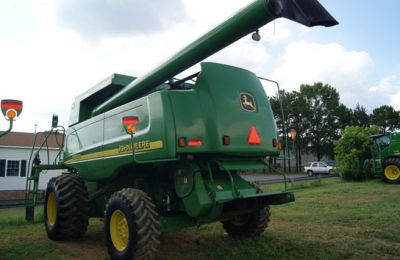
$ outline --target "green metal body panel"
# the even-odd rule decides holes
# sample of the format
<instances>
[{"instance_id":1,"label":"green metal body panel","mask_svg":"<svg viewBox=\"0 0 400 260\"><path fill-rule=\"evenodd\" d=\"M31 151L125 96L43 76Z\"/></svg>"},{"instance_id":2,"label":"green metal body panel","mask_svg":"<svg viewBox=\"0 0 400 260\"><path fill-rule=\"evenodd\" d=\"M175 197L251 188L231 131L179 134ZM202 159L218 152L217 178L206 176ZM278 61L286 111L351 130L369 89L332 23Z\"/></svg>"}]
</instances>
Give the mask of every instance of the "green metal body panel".
<instances>
[{"instance_id":1,"label":"green metal body panel","mask_svg":"<svg viewBox=\"0 0 400 260\"><path fill-rule=\"evenodd\" d=\"M276 137L276 129L271 108L264 90L256 75L246 70L230 66L212 63L202 63L201 72L192 90L184 91L174 91L170 94L172 101L173 109L176 120L176 137L197 138L203 139L203 146L178 148L177 153L205 153L226 154L244 156L255 156L278 155L278 149L272 147L272 139ZM261 145L249 146L247 139L252 126L255 126L261 139ZM241 94L253 96L254 111L245 110L242 106L243 101ZM223 136L230 136L230 145L223 145L222 140Z\"/></svg>"},{"instance_id":2,"label":"green metal body panel","mask_svg":"<svg viewBox=\"0 0 400 260\"><path fill-rule=\"evenodd\" d=\"M135 135L135 159L139 162L145 162L149 160L153 160L172 159L176 157L176 148L174 119L172 114L169 96L166 91L159 91L119 107L78 124L74 125L68 129L67 134L64 164L69 167L77 169L84 179L91 181L102 180L107 179L118 173L118 170L133 163L132 148L129 135L127 135L122 125L122 118L125 116L138 116L141 120L137 127L138 131Z\"/></svg>"},{"instance_id":3,"label":"green metal body panel","mask_svg":"<svg viewBox=\"0 0 400 260\"><path fill-rule=\"evenodd\" d=\"M379 176L383 176L383 165L385 161L390 158L394 158L395 157L400 158L400 133L388 133L380 135L375 135L370 138L372 142L370 147L372 156L372 165L371 170L374 175Z\"/></svg>"}]
</instances>

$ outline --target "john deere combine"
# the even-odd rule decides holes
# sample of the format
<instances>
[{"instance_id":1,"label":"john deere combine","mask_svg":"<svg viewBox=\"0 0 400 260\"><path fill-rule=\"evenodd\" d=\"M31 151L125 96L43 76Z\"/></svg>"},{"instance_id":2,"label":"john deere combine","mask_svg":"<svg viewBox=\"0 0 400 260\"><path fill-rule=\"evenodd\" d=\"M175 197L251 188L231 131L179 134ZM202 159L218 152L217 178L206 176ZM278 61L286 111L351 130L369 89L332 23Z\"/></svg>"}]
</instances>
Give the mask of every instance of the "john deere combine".
<instances>
[{"instance_id":1,"label":"john deere combine","mask_svg":"<svg viewBox=\"0 0 400 260\"><path fill-rule=\"evenodd\" d=\"M371 169L372 173L376 176L382 177L385 182L390 183L395 183L400 184L400 133L393 132L395 133L388 133L375 135L371 136L371 152L372 156L371 165Z\"/></svg>"},{"instance_id":2,"label":"john deere combine","mask_svg":"<svg viewBox=\"0 0 400 260\"><path fill-rule=\"evenodd\" d=\"M72 109L64 147L64 159L60 164L42 165L37 155L28 181L27 200L27 218L31 219L36 197L37 183L41 171L47 169L65 169L65 173L49 181L45 198L45 228L50 239L61 240L79 237L85 234L90 217L103 218L108 251L112 258L149 258L155 255L160 232L168 232L186 227L221 221L227 234L241 236L257 236L266 229L270 216L270 206L294 201L293 194L285 190L272 193L265 193L239 176L238 171L266 168L263 157L278 155L276 126L269 102L262 86L256 75L244 69L215 63L202 63L200 72L180 80L173 79L179 73L277 18L283 17L310 27L315 25L332 26L338 23L316 0L256 0L233 16L192 43L142 78L114 74L76 98Z\"/></svg>"}]
</instances>

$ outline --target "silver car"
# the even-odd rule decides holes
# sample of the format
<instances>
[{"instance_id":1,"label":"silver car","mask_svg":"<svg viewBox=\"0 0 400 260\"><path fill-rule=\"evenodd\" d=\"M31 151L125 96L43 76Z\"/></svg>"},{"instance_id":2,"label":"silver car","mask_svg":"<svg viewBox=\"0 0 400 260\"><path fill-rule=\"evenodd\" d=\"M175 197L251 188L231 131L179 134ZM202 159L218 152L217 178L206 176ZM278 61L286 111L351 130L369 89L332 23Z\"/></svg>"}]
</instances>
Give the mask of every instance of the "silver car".
<instances>
[{"instance_id":1,"label":"silver car","mask_svg":"<svg viewBox=\"0 0 400 260\"><path fill-rule=\"evenodd\" d=\"M312 176L320 174L331 174L332 172L333 167L328 165L324 162L308 162L304 168L304 174L305 172L308 176Z\"/></svg>"}]
</instances>

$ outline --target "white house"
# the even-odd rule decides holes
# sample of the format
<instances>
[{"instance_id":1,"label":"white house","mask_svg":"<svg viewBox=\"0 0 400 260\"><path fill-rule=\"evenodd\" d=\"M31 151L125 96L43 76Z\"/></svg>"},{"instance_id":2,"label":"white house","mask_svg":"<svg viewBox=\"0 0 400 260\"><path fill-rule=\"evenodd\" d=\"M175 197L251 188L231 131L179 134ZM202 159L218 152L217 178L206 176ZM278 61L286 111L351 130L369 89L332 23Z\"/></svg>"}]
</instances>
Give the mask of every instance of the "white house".
<instances>
[{"instance_id":1,"label":"white house","mask_svg":"<svg viewBox=\"0 0 400 260\"><path fill-rule=\"evenodd\" d=\"M32 133L16 132L12 132L0 138L0 192L11 191L24 191L26 187L26 180L29 175L31 166L29 162L35 135ZM59 153L60 149L55 136L54 134L48 138L48 156L45 148L40 153L41 164L52 164ZM45 190L49 179L62 173L60 170L54 170L40 175L39 189ZM36 144L35 153L44 140L44 135L40 133L37 137ZM57 135L59 143L63 137L62 135ZM33 157L31 160L31 164L32 164Z\"/></svg>"}]
</instances>

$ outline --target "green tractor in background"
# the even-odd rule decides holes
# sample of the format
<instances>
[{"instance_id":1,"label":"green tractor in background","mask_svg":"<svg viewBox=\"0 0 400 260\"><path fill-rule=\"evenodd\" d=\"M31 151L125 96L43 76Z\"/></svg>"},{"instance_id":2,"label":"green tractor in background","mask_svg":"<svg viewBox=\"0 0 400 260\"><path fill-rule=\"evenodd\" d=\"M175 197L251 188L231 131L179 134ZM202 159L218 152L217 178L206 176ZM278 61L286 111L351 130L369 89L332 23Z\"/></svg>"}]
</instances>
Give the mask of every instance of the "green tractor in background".
<instances>
[{"instance_id":1,"label":"green tractor in background","mask_svg":"<svg viewBox=\"0 0 400 260\"><path fill-rule=\"evenodd\" d=\"M400 133L386 133L384 134L379 134L371 136L371 152L372 156L371 165L371 169L372 173L376 176L381 176L385 182L390 183L395 183L400 184Z\"/></svg>"},{"instance_id":2,"label":"green tractor in background","mask_svg":"<svg viewBox=\"0 0 400 260\"><path fill-rule=\"evenodd\" d=\"M202 63L200 72L179 80L174 79L180 73L241 38L253 32L253 39L259 40L258 29L277 18L283 17L310 27L315 25L332 26L338 23L316 0L256 0L179 52L157 68L141 78L115 74L78 96L73 104L65 140L61 142L63 151L63 159L53 164L41 164L38 150L33 160L31 172L27 180L26 203L26 218L31 221L36 203L39 175L44 170L63 169L65 173L50 180L46 189L44 217L48 237L55 240L62 240L80 237L85 234L89 218L103 218L108 252L112 258L150 258L155 255L160 233L220 221L229 235L250 237L260 235L266 228L270 219L270 205L277 205L294 201L294 195L285 188L275 192L265 192L239 176L240 171L266 169L265 156L279 156L276 126L270 104L259 78L253 73L245 69L214 63ZM58 127L56 121L52 127Z\"/></svg>"}]
</instances>

